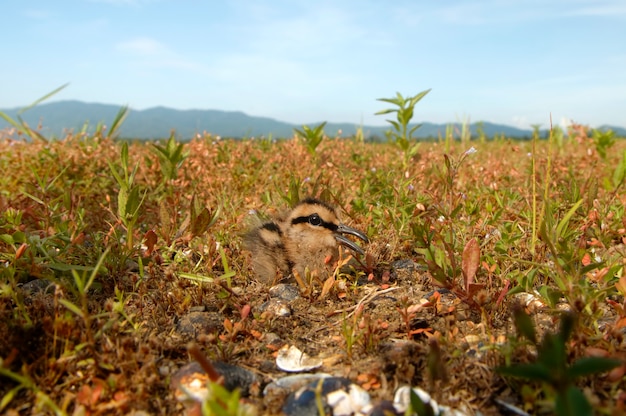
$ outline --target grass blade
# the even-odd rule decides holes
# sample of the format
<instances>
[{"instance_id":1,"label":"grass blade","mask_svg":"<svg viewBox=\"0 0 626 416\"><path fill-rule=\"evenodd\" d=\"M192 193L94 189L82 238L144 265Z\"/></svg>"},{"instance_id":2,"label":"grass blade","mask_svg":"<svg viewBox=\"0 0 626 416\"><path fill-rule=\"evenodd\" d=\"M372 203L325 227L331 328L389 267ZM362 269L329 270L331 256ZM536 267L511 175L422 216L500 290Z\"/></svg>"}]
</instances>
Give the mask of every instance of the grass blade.
<instances>
[{"instance_id":1,"label":"grass blade","mask_svg":"<svg viewBox=\"0 0 626 416\"><path fill-rule=\"evenodd\" d=\"M32 108L56 94L65 88L70 84L66 83L51 92L36 100L34 102L27 106L19 110L17 114L19 115Z\"/></svg>"}]
</instances>

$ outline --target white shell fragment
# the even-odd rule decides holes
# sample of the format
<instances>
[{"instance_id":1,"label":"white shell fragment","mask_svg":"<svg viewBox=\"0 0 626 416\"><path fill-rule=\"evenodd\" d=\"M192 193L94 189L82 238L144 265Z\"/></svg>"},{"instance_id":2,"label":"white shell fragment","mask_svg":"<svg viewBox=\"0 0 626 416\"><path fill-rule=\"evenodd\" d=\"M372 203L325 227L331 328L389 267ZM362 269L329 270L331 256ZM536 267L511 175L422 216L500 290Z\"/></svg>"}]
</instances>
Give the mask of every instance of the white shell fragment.
<instances>
[{"instance_id":1,"label":"white shell fragment","mask_svg":"<svg viewBox=\"0 0 626 416\"><path fill-rule=\"evenodd\" d=\"M323 362L322 359L317 358L313 358L300 350L295 346L290 346L284 345L278 352L276 360L277 367L282 370L288 372L304 372L313 370L321 367Z\"/></svg>"},{"instance_id":2,"label":"white shell fragment","mask_svg":"<svg viewBox=\"0 0 626 416\"><path fill-rule=\"evenodd\" d=\"M341 416L364 415L366 410L371 408L370 397L368 393L359 386L353 383L348 379L341 377L321 377L319 380L310 382L305 386L293 392L288 396L282 409L283 413L287 416L318 416L321 409L326 414L331 414L335 416Z\"/></svg>"},{"instance_id":3,"label":"white shell fragment","mask_svg":"<svg viewBox=\"0 0 626 416\"><path fill-rule=\"evenodd\" d=\"M435 416L466 416L466 413L462 412L459 410L450 408L442 405L438 405L430 396L427 392L418 387L414 387L412 390L421 400L425 404L430 406ZM395 391L393 406L400 413L405 413L410 404L410 396L411 388L407 386L402 386Z\"/></svg>"},{"instance_id":4,"label":"white shell fragment","mask_svg":"<svg viewBox=\"0 0 626 416\"><path fill-rule=\"evenodd\" d=\"M410 394L411 388L407 386L402 386L397 389L394 396L394 406L399 412L404 413L408 408L410 404ZM440 413L438 405L430 396L427 392L418 387L413 388L413 392L415 392L425 405L430 405L435 415L439 415Z\"/></svg>"},{"instance_id":5,"label":"white shell fragment","mask_svg":"<svg viewBox=\"0 0 626 416\"><path fill-rule=\"evenodd\" d=\"M547 306L540 298L537 294L526 292L523 292L515 294L511 298L518 302L523 306L531 313L535 313L545 309Z\"/></svg>"},{"instance_id":6,"label":"white shell fragment","mask_svg":"<svg viewBox=\"0 0 626 416\"><path fill-rule=\"evenodd\" d=\"M326 401L333 411L332 415L345 415L347 416L355 414L370 404L370 396L365 390L356 384L351 383L345 389L340 389L330 392L326 395Z\"/></svg>"}]
</instances>

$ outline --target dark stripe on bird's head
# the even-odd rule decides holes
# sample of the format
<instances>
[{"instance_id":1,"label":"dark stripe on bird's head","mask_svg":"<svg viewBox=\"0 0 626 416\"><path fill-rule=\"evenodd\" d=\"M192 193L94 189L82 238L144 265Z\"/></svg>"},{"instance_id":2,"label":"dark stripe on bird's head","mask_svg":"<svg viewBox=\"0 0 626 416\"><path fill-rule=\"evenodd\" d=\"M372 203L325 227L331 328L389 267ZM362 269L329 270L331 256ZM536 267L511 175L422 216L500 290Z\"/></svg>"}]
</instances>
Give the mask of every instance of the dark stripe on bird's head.
<instances>
[{"instance_id":1,"label":"dark stripe on bird's head","mask_svg":"<svg viewBox=\"0 0 626 416\"><path fill-rule=\"evenodd\" d=\"M302 216L294 218L291 222L293 225L305 223L309 223L314 226L318 226L323 227L335 233L338 229L338 225L331 222L324 221L317 213L306 216Z\"/></svg>"},{"instance_id":2,"label":"dark stripe on bird's head","mask_svg":"<svg viewBox=\"0 0 626 416\"><path fill-rule=\"evenodd\" d=\"M272 222L268 222L263 224L262 224L261 228L264 229L274 232L281 236L282 236L282 232L278 225L276 223Z\"/></svg>"}]
</instances>

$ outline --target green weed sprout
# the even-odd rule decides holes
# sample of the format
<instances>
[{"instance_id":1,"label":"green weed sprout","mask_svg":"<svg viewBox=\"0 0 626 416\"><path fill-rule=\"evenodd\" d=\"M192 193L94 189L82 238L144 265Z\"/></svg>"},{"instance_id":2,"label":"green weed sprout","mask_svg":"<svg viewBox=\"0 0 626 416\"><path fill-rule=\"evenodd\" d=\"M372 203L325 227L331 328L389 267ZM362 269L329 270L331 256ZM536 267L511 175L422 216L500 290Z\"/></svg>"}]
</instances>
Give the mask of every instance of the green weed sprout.
<instances>
[{"instance_id":1,"label":"green weed sprout","mask_svg":"<svg viewBox=\"0 0 626 416\"><path fill-rule=\"evenodd\" d=\"M240 403L240 391L236 389L232 391L228 390L219 383L210 381L208 387L209 397L203 402L201 411L203 416L241 416L250 415L251 413L250 409Z\"/></svg>"},{"instance_id":2,"label":"green weed sprout","mask_svg":"<svg viewBox=\"0 0 626 416\"><path fill-rule=\"evenodd\" d=\"M172 133L167 141L165 145L153 144L151 148L158 157L159 159L162 173L165 180L172 180L177 179L178 169L182 164L187 155L183 152L184 148L184 144L176 142L174 133Z\"/></svg>"},{"instance_id":3,"label":"green weed sprout","mask_svg":"<svg viewBox=\"0 0 626 416\"><path fill-rule=\"evenodd\" d=\"M128 144L124 141L121 151L120 162L123 172L123 176L119 174L116 166L109 162L110 169L117 182L120 187L118 194L118 213L119 219L125 227L127 231L127 247L132 250L133 246L133 236L135 225L139 217L139 210L145 198L146 193L140 197L139 189L134 182L135 177L138 167L138 162L129 175Z\"/></svg>"},{"instance_id":4,"label":"green weed sprout","mask_svg":"<svg viewBox=\"0 0 626 416\"><path fill-rule=\"evenodd\" d=\"M124 121L128 115L130 110L128 106L122 106L119 110L114 119L109 130L108 138L113 139L117 138L120 132L119 130ZM99 131L96 135L100 135L102 130L102 126L100 123Z\"/></svg>"},{"instance_id":5,"label":"green weed sprout","mask_svg":"<svg viewBox=\"0 0 626 416\"><path fill-rule=\"evenodd\" d=\"M626 178L626 152L625 150L620 161L616 167L613 172L612 179L612 186L615 193L617 193L617 190L623 185Z\"/></svg>"},{"instance_id":6,"label":"green weed sprout","mask_svg":"<svg viewBox=\"0 0 626 416\"><path fill-rule=\"evenodd\" d=\"M72 269L72 275L74 279L75 288L79 297L80 305L75 304L66 299L60 299L59 301L62 305L82 319L84 323L86 336L89 342L88 348L93 349L95 345L95 341L91 326L92 320L88 305L89 298L88 293L102 267L104 261L110 250L106 249L99 259L96 265L89 275L85 269L80 275L77 270Z\"/></svg>"},{"instance_id":7,"label":"green weed sprout","mask_svg":"<svg viewBox=\"0 0 626 416\"><path fill-rule=\"evenodd\" d=\"M592 139L595 145L596 150L602 159L606 159L607 155L607 150L611 148L615 143L615 133L611 130L601 131L603 130L593 129L592 132Z\"/></svg>"},{"instance_id":8,"label":"green weed sprout","mask_svg":"<svg viewBox=\"0 0 626 416\"><path fill-rule=\"evenodd\" d=\"M537 361L533 363L511 365L496 368L497 372L505 376L523 378L529 380L542 382L556 393L554 408L556 416L585 416L593 414L593 409L584 395L574 384L575 380L582 377L611 370L622 363L618 360L599 357L582 357L571 364L567 363L567 354L566 347L574 329L576 321L575 315L567 312L562 315L560 328L557 333L546 333L541 342L538 341L536 332L531 319L519 306L513 311L515 325L521 336L529 340L537 349Z\"/></svg>"},{"instance_id":9,"label":"green weed sprout","mask_svg":"<svg viewBox=\"0 0 626 416\"><path fill-rule=\"evenodd\" d=\"M316 153L316 149L323 139L324 135L323 129L327 122L324 122L314 128L310 128L308 125L303 125L301 130L294 128L295 133L303 139L307 147L307 150L313 157Z\"/></svg>"},{"instance_id":10,"label":"green weed sprout","mask_svg":"<svg viewBox=\"0 0 626 416\"><path fill-rule=\"evenodd\" d=\"M391 137L394 139L394 143L403 151L405 166L407 165L409 160L417 154L419 144L413 144L413 134L422 124L415 125L409 131L409 124L414 114L414 106L432 89L428 89L419 93L412 97L403 97L398 91L395 98L380 98L376 100L389 103L397 106L397 108L385 109L374 114L381 115L392 113L396 113L397 121L386 119L393 127L395 131L390 132Z\"/></svg>"},{"instance_id":11,"label":"green weed sprout","mask_svg":"<svg viewBox=\"0 0 626 416\"><path fill-rule=\"evenodd\" d=\"M420 416L436 416L435 410L431 404L425 401L416 393L414 389L410 389L410 405L405 412L405 416L411 416L415 415Z\"/></svg>"},{"instance_id":12,"label":"green weed sprout","mask_svg":"<svg viewBox=\"0 0 626 416\"><path fill-rule=\"evenodd\" d=\"M19 384L17 386L7 392L0 400L0 411L4 410L21 390L30 390L35 397L35 402L34 411L48 410L53 414L57 416L65 416L68 414L61 408L27 375L21 375L12 371L4 366L4 360L0 357L0 377L2 377L10 379Z\"/></svg>"}]
</instances>

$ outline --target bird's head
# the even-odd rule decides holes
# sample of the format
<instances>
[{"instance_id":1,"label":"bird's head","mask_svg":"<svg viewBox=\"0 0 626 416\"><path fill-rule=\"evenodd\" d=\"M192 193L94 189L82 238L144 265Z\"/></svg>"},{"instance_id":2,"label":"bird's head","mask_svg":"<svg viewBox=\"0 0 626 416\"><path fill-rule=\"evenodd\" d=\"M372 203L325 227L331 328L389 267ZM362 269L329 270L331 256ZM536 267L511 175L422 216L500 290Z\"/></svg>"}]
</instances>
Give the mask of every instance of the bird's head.
<instances>
[{"instance_id":1,"label":"bird's head","mask_svg":"<svg viewBox=\"0 0 626 416\"><path fill-rule=\"evenodd\" d=\"M317 245L322 246L334 246L340 244L362 255L364 254L363 249L353 241L346 237L346 235L352 235L357 237L367 243L369 239L364 233L340 222L337 212L334 207L322 201L310 197L299 202L289 214L286 223L288 228L287 233L291 238L300 240L313 247Z\"/></svg>"}]
</instances>

